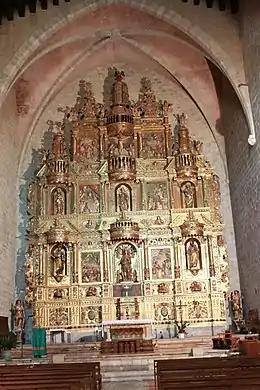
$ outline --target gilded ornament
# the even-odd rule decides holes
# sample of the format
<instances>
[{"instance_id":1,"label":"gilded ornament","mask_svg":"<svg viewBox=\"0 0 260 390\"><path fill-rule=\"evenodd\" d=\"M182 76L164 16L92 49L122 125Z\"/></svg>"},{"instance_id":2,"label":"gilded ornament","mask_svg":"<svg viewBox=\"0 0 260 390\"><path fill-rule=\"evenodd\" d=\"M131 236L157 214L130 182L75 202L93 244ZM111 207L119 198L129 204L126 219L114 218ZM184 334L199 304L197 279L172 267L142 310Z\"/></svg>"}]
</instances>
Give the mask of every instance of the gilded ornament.
<instances>
[{"instance_id":1,"label":"gilded ornament","mask_svg":"<svg viewBox=\"0 0 260 390\"><path fill-rule=\"evenodd\" d=\"M76 333L79 327L87 333L90 326L95 326L103 320L149 318L163 326L167 323L172 327L176 318L174 302L183 301L183 314L189 321L211 327L213 318L221 318L217 324L224 326L223 311L224 294L228 293L228 258L225 246L219 237L223 234L220 212L220 190L219 181L202 152L202 142L190 138L186 114L176 115L178 136L173 140L169 110L170 104L166 101L157 99L150 80L142 78L138 99L133 102L130 96L124 72L111 68L109 75L115 79L110 91L106 91L103 104L96 101L91 84L80 80L78 95L74 106L60 109L64 116L62 123L49 121L50 128L56 128L50 151L41 150L42 159L35 180L28 188L27 200L30 217L28 233L29 244L34 247L27 257L25 270L26 286L26 303L33 306L34 324L51 329L64 328ZM207 292L207 287L212 279L217 283L211 283L214 300L213 314L208 310L213 304L212 297ZM64 134L65 129L71 132L69 142Z\"/></svg>"}]
</instances>

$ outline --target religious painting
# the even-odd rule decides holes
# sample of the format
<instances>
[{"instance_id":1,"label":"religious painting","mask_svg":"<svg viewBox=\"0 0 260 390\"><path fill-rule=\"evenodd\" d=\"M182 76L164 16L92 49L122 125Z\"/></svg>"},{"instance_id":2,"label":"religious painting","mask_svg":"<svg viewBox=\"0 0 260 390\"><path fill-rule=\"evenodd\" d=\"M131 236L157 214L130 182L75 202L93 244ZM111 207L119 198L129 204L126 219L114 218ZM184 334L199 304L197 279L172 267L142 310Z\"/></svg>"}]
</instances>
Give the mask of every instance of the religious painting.
<instances>
[{"instance_id":1,"label":"religious painting","mask_svg":"<svg viewBox=\"0 0 260 390\"><path fill-rule=\"evenodd\" d=\"M95 138L91 139L86 138L82 138L79 142L79 153L80 157L81 157L88 160L97 161L99 158L99 143L98 139Z\"/></svg>"},{"instance_id":2,"label":"religious painting","mask_svg":"<svg viewBox=\"0 0 260 390\"><path fill-rule=\"evenodd\" d=\"M127 285L121 284L116 284L118 285L113 285L113 296L118 298L121 297L129 297L142 296L142 289L141 284L130 284L132 285L126 284Z\"/></svg>"},{"instance_id":3,"label":"religious painting","mask_svg":"<svg viewBox=\"0 0 260 390\"><path fill-rule=\"evenodd\" d=\"M191 182L186 182L181 185L182 201L182 207L185 208L193 208L197 207L196 200L196 190L194 184Z\"/></svg>"},{"instance_id":4,"label":"religious painting","mask_svg":"<svg viewBox=\"0 0 260 390\"><path fill-rule=\"evenodd\" d=\"M206 301L202 301L194 300L191 302L189 302L188 307L188 313L189 319L197 320L199 322L200 319L203 318L208 318L208 305Z\"/></svg>"},{"instance_id":5,"label":"religious painting","mask_svg":"<svg viewBox=\"0 0 260 390\"><path fill-rule=\"evenodd\" d=\"M134 149L133 138L131 137L123 137L125 138L117 137L111 137L109 138L108 151L108 156L111 157L128 156L132 157L134 154Z\"/></svg>"},{"instance_id":6,"label":"religious painting","mask_svg":"<svg viewBox=\"0 0 260 390\"><path fill-rule=\"evenodd\" d=\"M168 207L167 191L167 187L166 183L160 182L150 182L152 183L147 183L147 206L148 210L166 210Z\"/></svg>"},{"instance_id":7,"label":"religious painting","mask_svg":"<svg viewBox=\"0 0 260 390\"><path fill-rule=\"evenodd\" d=\"M132 195L130 186L129 186L125 184L119 184L121 185L117 186L115 191L116 195L115 197L116 209L117 212L124 213L132 210Z\"/></svg>"},{"instance_id":8,"label":"religious painting","mask_svg":"<svg viewBox=\"0 0 260 390\"><path fill-rule=\"evenodd\" d=\"M201 244L200 246L200 241L194 238L191 238L186 241L185 246L186 264L186 268L189 270L195 275L202 269Z\"/></svg>"},{"instance_id":9,"label":"religious painting","mask_svg":"<svg viewBox=\"0 0 260 390\"><path fill-rule=\"evenodd\" d=\"M66 213L66 192L61 188L55 188L52 192L52 211L54 215L62 215Z\"/></svg>"},{"instance_id":10,"label":"religious painting","mask_svg":"<svg viewBox=\"0 0 260 390\"><path fill-rule=\"evenodd\" d=\"M82 283L86 283L101 282L101 251L87 251L85 252L81 252L81 267Z\"/></svg>"},{"instance_id":11,"label":"religious painting","mask_svg":"<svg viewBox=\"0 0 260 390\"><path fill-rule=\"evenodd\" d=\"M93 185L87 185L81 186L80 190L79 199L79 209L80 213L98 213L99 211L99 203L100 197L99 190L99 185Z\"/></svg>"},{"instance_id":12,"label":"religious painting","mask_svg":"<svg viewBox=\"0 0 260 390\"><path fill-rule=\"evenodd\" d=\"M171 279L172 277L172 270L171 259L172 251L170 247L166 247L162 248L158 248L151 248L150 251L150 255L152 270L152 277L154 280L161 279Z\"/></svg>"},{"instance_id":13,"label":"religious painting","mask_svg":"<svg viewBox=\"0 0 260 390\"><path fill-rule=\"evenodd\" d=\"M136 247L132 244L127 242L123 242L125 243L120 244L115 248L114 253L114 260L115 268L116 274L115 272L116 283L127 282L133 282L137 283L139 278L138 274L137 253Z\"/></svg>"},{"instance_id":14,"label":"religious painting","mask_svg":"<svg viewBox=\"0 0 260 390\"><path fill-rule=\"evenodd\" d=\"M143 149L142 154L143 152L143 158L157 159L164 158L165 156L165 146L164 135L162 132L152 133L148 132L144 132L142 136L143 140Z\"/></svg>"},{"instance_id":15,"label":"religious painting","mask_svg":"<svg viewBox=\"0 0 260 390\"><path fill-rule=\"evenodd\" d=\"M57 244L52 247L51 252L51 275L55 278L57 282L60 282L63 278L63 277L67 275L68 268L67 259L67 249L65 245L61 244Z\"/></svg>"}]
</instances>

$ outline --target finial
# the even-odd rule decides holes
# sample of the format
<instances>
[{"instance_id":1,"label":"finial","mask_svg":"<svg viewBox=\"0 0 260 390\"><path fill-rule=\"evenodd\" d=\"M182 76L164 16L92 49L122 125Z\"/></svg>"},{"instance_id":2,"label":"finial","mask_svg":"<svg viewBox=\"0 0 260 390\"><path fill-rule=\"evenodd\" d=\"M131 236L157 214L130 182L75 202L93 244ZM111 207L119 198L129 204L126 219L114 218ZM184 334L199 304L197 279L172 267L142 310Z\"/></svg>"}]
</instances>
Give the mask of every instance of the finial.
<instances>
[{"instance_id":1,"label":"finial","mask_svg":"<svg viewBox=\"0 0 260 390\"><path fill-rule=\"evenodd\" d=\"M56 121L55 124L55 126L57 130L57 134L59 134L63 135L63 133L64 127L62 122Z\"/></svg>"},{"instance_id":2,"label":"finial","mask_svg":"<svg viewBox=\"0 0 260 390\"><path fill-rule=\"evenodd\" d=\"M188 118L188 115L184 113L180 114L176 114L174 115L179 125L183 127L186 127Z\"/></svg>"}]
</instances>

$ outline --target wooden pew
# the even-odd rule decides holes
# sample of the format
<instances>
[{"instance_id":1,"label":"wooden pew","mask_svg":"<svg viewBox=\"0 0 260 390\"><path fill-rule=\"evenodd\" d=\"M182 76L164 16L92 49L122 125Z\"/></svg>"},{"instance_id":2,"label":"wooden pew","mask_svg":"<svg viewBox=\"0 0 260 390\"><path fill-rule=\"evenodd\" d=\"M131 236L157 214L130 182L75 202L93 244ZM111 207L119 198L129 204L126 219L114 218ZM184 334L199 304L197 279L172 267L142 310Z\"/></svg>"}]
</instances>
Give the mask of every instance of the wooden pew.
<instances>
[{"instance_id":1,"label":"wooden pew","mask_svg":"<svg viewBox=\"0 0 260 390\"><path fill-rule=\"evenodd\" d=\"M205 358L169 360L155 361L155 372L156 388L159 390L173 390L182 389L180 390L202 389L223 390L233 388L237 390L260 390L260 358L239 357L221 358Z\"/></svg>"},{"instance_id":2,"label":"wooden pew","mask_svg":"<svg viewBox=\"0 0 260 390\"><path fill-rule=\"evenodd\" d=\"M5 390L45 390L49 389L56 390L100 390L101 386L100 363L72 363L70 364L46 364L24 365L10 365L0 366L0 389Z\"/></svg>"}]
</instances>

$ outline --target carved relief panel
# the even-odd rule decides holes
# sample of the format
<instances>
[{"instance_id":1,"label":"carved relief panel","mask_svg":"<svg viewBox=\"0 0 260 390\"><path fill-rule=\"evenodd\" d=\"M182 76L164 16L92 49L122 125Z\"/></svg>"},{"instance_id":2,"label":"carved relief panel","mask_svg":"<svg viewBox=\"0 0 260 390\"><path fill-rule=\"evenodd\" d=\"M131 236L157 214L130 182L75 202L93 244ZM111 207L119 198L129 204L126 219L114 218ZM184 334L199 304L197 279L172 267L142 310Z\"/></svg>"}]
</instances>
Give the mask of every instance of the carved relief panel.
<instances>
[{"instance_id":1,"label":"carved relief panel","mask_svg":"<svg viewBox=\"0 0 260 390\"><path fill-rule=\"evenodd\" d=\"M168 247L157 247L153 248L149 248L152 273L152 276L153 280L162 279L171 279L172 277L172 248Z\"/></svg>"},{"instance_id":2,"label":"carved relief panel","mask_svg":"<svg viewBox=\"0 0 260 390\"><path fill-rule=\"evenodd\" d=\"M100 250L96 251L83 251L80 253L81 265L81 282L84 283L92 283L101 282L102 268L102 252L103 251Z\"/></svg>"},{"instance_id":3,"label":"carved relief panel","mask_svg":"<svg viewBox=\"0 0 260 390\"><path fill-rule=\"evenodd\" d=\"M99 213L100 189L98 184L89 184L87 185L81 185L79 191L79 212L82 213Z\"/></svg>"},{"instance_id":4,"label":"carved relief panel","mask_svg":"<svg viewBox=\"0 0 260 390\"><path fill-rule=\"evenodd\" d=\"M150 158L151 159L158 159L165 158L166 153L165 150L165 146L164 133L160 132L143 132L142 137L143 144L142 153L142 157L146 159Z\"/></svg>"},{"instance_id":5,"label":"carved relief panel","mask_svg":"<svg viewBox=\"0 0 260 390\"><path fill-rule=\"evenodd\" d=\"M167 184L163 182L151 182L146 184L147 194L147 209L150 210L166 210L168 207L167 186Z\"/></svg>"}]
</instances>

